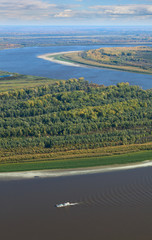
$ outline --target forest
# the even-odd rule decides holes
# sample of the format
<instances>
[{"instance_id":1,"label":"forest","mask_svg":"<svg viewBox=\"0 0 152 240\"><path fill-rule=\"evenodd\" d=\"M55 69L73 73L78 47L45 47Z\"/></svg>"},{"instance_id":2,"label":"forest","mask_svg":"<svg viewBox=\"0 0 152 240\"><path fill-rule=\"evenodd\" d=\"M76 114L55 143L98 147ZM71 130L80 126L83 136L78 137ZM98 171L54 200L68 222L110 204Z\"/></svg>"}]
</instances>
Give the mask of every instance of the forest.
<instances>
[{"instance_id":1,"label":"forest","mask_svg":"<svg viewBox=\"0 0 152 240\"><path fill-rule=\"evenodd\" d=\"M30 158L34 154L64 152L78 150L78 151L108 147L113 147L126 146L135 144L137 146L141 144L152 142L152 89L144 90L137 86L130 86L129 83L118 83L117 85L107 86L90 83L82 78L77 79L70 79L66 81L57 81L53 83L31 88L16 89L9 91L0 92L0 154L2 162L10 159L10 156L15 156L17 162L17 155L22 155L21 159L28 158L26 155L30 154Z\"/></svg>"},{"instance_id":2,"label":"forest","mask_svg":"<svg viewBox=\"0 0 152 240\"><path fill-rule=\"evenodd\" d=\"M140 69L147 70L147 72L152 73L151 67L152 63L151 55L152 53L152 49L151 47L143 46L138 46L136 47L125 47L107 48L103 48L92 50L87 51L82 54L82 57L88 59L99 62L100 63L108 64L125 67L135 67Z\"/></svg>"}]
</instances>

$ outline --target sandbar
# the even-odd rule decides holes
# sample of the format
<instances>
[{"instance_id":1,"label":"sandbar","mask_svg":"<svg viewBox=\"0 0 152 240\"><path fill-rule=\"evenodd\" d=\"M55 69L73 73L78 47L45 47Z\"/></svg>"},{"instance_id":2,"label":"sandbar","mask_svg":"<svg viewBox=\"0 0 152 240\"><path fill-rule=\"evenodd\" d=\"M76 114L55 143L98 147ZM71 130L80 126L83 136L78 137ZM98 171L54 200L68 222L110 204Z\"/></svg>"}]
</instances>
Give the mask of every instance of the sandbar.
<instances>
[{"instance_id":1,"label":"sandbar","mask_svg":"<svg viewBox=\"0 0 152 240\"><path fill-rule=\"evenodd\" d=\"M88 67L87 65L83 64L73 63L71 62L58 60L53 57L55 55L59 55L68 53L81 52L83 51L68 51L66 52L61 52L53 53L49 53L37 56L37 58L39 58L49 61L60 64L69 66L82 67Z\"/></svg>"}]
</instances>

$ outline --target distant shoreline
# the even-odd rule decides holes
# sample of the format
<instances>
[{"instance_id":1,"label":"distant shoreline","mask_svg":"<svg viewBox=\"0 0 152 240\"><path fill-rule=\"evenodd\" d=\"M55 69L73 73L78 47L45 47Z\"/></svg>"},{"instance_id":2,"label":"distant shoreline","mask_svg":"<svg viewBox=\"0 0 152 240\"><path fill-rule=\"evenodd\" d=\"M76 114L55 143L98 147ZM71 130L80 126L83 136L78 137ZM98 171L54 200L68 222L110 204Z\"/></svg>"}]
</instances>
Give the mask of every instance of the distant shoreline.
<instances>
[{"instance_id":1,"label":"distant shoreline","mask_svg":"<svg viewBox=\"0 0 152 240\"><path fill-rule=\"evenodd\" d=\"M70 169L62 170L64 169L56 170L35 170L31 171L15 172L8 172L0 173L0 180L9 180L28 179L45 178L56 177L71 176L82 175L100 173L107 172L124 170L128 170L146 167L152 167L152 161L150 160L146 160L148 161L143 161L142 163L130 164L110 166L92 167L84 168Z\"/></svg>"}]
</instances>

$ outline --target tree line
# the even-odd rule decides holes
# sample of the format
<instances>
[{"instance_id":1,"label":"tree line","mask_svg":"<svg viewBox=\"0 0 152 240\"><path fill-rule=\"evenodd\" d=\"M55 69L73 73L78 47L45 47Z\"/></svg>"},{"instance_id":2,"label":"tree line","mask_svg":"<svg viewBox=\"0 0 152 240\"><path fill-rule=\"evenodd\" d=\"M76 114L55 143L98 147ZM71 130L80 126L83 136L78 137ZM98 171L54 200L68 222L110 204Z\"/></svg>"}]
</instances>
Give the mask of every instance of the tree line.
<instances>
[{"instance_id":1,"label":"tree line","mask_svg":"<svg viewBox=\"0 0 152 240\"><path fill-rule=\"evenodd\" d=\"M144 90L137 86L131 86L127 83L119 83L113 86L106 86L90 83L82 78L77 79L71 79L67 81L61 81L53 84L36 87L5 92L0 92L0 148L19 148L31 146L41 148L50 148L53 152L56 148L65 149L71 149L92 148L108 146L113 146L125 144L142 143L147 142L152 140L152 89Z\"/></svg>"}]
</instances>

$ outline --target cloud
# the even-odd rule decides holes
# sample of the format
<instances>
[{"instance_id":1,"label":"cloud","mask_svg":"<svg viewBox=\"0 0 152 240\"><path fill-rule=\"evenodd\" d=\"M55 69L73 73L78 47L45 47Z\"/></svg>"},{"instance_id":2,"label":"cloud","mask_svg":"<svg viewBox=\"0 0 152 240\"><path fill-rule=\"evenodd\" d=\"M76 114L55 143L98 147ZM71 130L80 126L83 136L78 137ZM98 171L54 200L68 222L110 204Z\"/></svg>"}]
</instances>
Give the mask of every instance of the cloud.
<instances>
[{"instance_id":1,"label":"cloud","mask_svg":"<svg viewBox=\"0 0 152 240\"><path fill-rule=\"evenodd\" d=\"M62 5L52 4L43 0L0 0L0 21L3 22L19 21L29 21L33 20L37 21L38 20L47 21L57 17L68 17L72 16L70 8L72 7L74 8L80 5Z\"/></svg>"},{"instance_id":2,"label":"cloud","mask_svg":"<svg viewBox=\"0 0 152 240\"><path fill-rule=\"evenodd\" d=\"M60 18L68 18L72 17L76 19L100 19L107 18L115 19L121 18L125 19L126 18L131 18L129 19L139 16L144 16L144 18L151 16L152 16L152 5L136 5L138 4L134 5L98 5L89 7L88 9L79 11L80 10L65 10L60 12L55 15L55 17Z\"/></svg>"},{"instance_id":3,"label":"cloud","mask_svg":"<svg viewBox=\"0 0 152 240\"><path fill-rule=\"evenodd\" d=\"M77 5L72 4L74 1L71 1L71 4L55 4L55 0L54 1L54 4L49 2L53 2L49 0L0 0L0 23L12 23L12 21L18 23L31 21L40 22L53 23L53 21L57 21L61 23L61 25L64 21L72 21L78 23L82 21L91 22L96 21L96 19L100 20L107 19L107 21L121 19L123 20L128 18L131 22L131 19L142 17L141 19L152 18L152 5L148 4L112 5L96 5L84 8L83 0L75 0L75 3L77 2ZM78 3L82 2L82 4Z\"/></svg>"},{"instance_id":4,"label":"cloud","mask_svg":"<svg viewBox=\"0 0 152 240\"><path fill-rule=\"evenodd\" d=\"M144 15L152 15L152 5L137 4L131 5L132 4L128 5L116 5L112 6L104 5L106 6L101 5L91 6L90 9L98 11L97 12L97 14L106 15L115 15L119 16L126 15L135 15L139 16Z\"/></svg>"},{"instance_id":5,"label":"cloud","mask_svg":"<svg viewBox=\"0 0 152 240\"><path fill-rule=\"evenodd\" d=\"M9 11L7 10L13 10L11 11L16 10L16 11L19 10L39 10L37 9L41 10L46 9L53 7L56 7L56 4L52 4L45 2L44 2L40 0L12 0L14 1L8 0L0 0L0 8L1 12L3 10Z\"/></svg>"},{"instance_id":6,"label":"cloud","mask_svg":"<svg viewBox=\"0 0 152 240\"><path fill-rule=\"evenodd\" d=\"M64 18L73 17L73 13L71 9L66 9L62 12L58 13L53 16L59 18Z\"/></svg>"}]
</instances>

